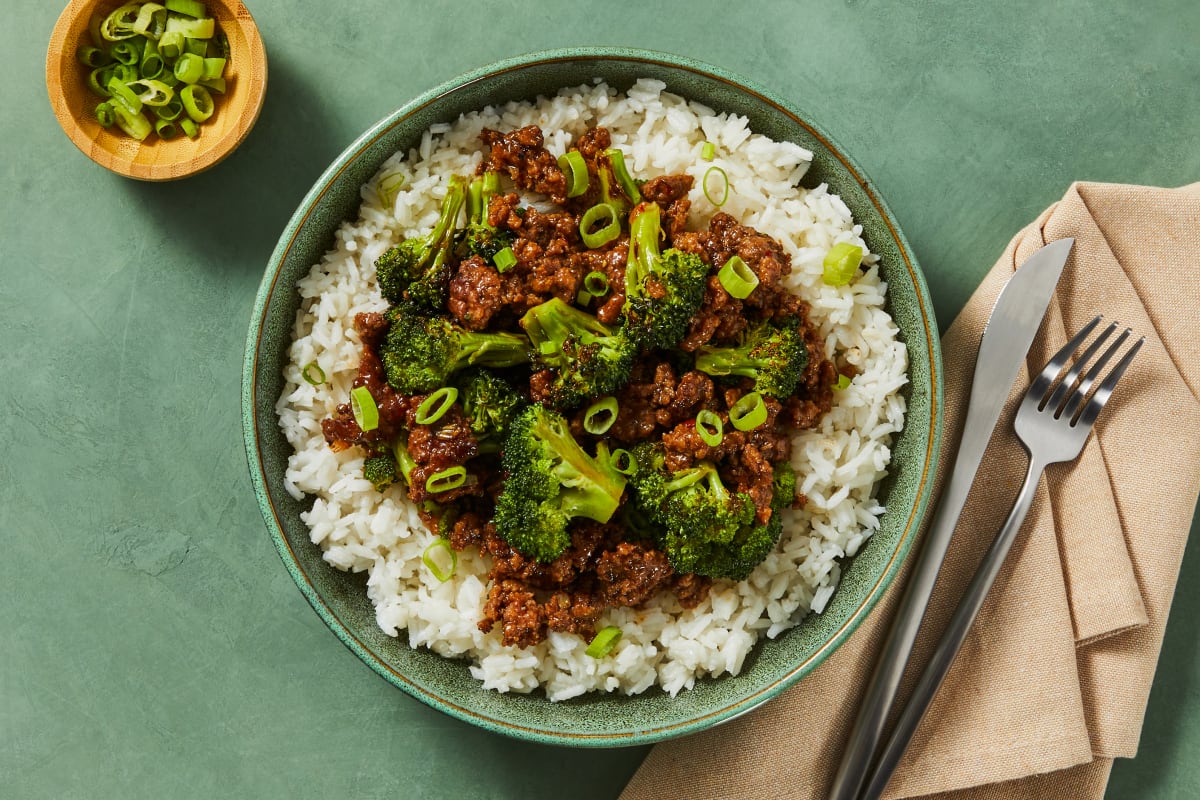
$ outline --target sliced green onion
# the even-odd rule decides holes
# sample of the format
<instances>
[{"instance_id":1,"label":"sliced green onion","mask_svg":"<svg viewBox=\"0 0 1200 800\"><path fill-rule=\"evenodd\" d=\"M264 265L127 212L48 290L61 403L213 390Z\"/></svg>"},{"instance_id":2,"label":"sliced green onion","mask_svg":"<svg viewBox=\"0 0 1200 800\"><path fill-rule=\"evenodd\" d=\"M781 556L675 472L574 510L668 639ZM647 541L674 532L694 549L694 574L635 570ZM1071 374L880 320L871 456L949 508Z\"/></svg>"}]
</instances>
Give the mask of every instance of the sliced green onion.
<instances>
[{"instance_id":1,"label":"sliced green onion","mask_svg":"<svg viewBox=\"0 0 1200 800\"><path fill-rule=\"evenodd\" d=\"M222 58L206 58L203 59L203 68L201 80L214 80L222 76L226 63L226 59Z\"/></svg>"},{"instance_id":2,"label":"sliced green onion","mask_svg":"<svg viewBox=\"0 0 1200 800\"><path fill-rule=\"evenodd\" d=\"M162 74L165 68L165 63L161 55L158 50L157 46L153 40L147 40L139 67L139 72L142 78L153 79L158 79Z\"/></svg>"},{"instance_id":3,"label":"sliced green onion","mask_svg":"<svg viewBox=\"0 0 1200 800\"><path fill-rule=\"evenodd\" d=\"M155 115L160 119L174 121L178 119L183 112L182 102L177 95L163 106L154 108Z\"/></svg>"},{"instance_id":4,"label":"sliced green onion","mask_svg":"<svg viewBox=\"0 0 1200 800\"><path fill-rule=\"evenodd\" d=\"M831 286L843 286L848 284L855 276L863 258L863 250L860 246L844 242L834 245L826 255L823 262L823 282Z\"/></svg>"},{"instance_id":5,"label":"sliced green onion","mask_svg":"<svg viewBox=\"0 0 1200 800\"><path fill-rule=\"evenodd\" d=\"M179 119L179 125L184 134L189 138L194 139L199 135L199 129L197 124L190 117L184 116Z\"/></svg>"},{"instance_id":6,"label":"sliced green onion","mask_svg":"<svg viewBox=\"0 0 1200 800\"><path fill-rule=\"evenodd\" d=\"M202 18L206 16L207 12L205 5L197 0L165 0L165 5L167 10L194 18Z\"/></svg>"},{"instance_id":7,"label":"sliced green onion","mask_svg":"<svg viewBox=\"0 0 1200 800\"><path fill-rule=\"evenodd\" d=\"M719 208L727 202L730 191L730 186L727 173L720 167L713 165L706 171L702 181L702 185L704 196L715 206ZM719 199L715 198L709 187L710 179L713 174L719 175L720 185Z\"/></svg>"},{"instance_id":8,"label":"sliced green onion","mask_svg":"<svg viewBox=\"0 0 1200 800\"><path fill-rule=\"evenodd\" d=\"M588 407L584 415L583 426L588 433L595 435L602 435L610 429L618 415L619 407L617 399L613 396L606 396Z\"/></svg>"},{"instance_id":9,"label":"sliced green onion","mask_svg":"<svg viewBox=\"0 0 1200 800\"><path fill-rule=\"evenodd\" d=\"M112 58L109 54L100 48L89 46L82 46L77 51L77 58L80 63L90 68L98 68L106 65L112 62Z\"/></svg>"},{"instance_id":10,"label":"sliced green onion","mask_svg":"<svg viewBox=\"0 0 1200 800\"><path fill-rule=\"evenodd\" d=\"M723 440L723 423L719 415L713 411L705 409L699 412L695 419L695 427L698 434L704 443L710 447L717 447Z\"/></svg>"},{"instance_id":11,"label":"sliced green onion","mask_svg":"<svg viewBox=\"0 0 1200 800\"><path fill-rule=\"evenodd\" d=\"M181 32L168 30L160 37L158 45L160 54L165 58L170 59L174 59L180 56L183 51L185 44L185 39Z\"/></svg>"},{"instance_id":12,"label":"sliced green onion","mask_svg":"<svg viewBox=\"0 0 1200 800\"><path fill-rule=\"evenodd\" d=\"M143 105L139 97L129 88L127 84L114 77L109 80L107 87L113 98L118 101L118 105L123 105L129 110L131 114L140 114Z\"/></svg>"},{"instance_id":13,"label":"sliced green onion","mask_svg":"<svg viewBox=\"0 0 1200 800\"><path fill-rule=\"evenodd\" d=\"M216 78L212 79L202 79L196 84L202 86L218 94L226 94L227 85L225 78Z\"/></svg>"},{"instance_id":14,"label":"sliced green onion","mask_svg":"<svg viewBox=\"0 0 1200 800\"><path fill-rule=\"evenodd\" d=\"M197 122L203 122L212 116L214 109L212 97L204 87L195 84L186 86L181 90L180 95L185 111L190 118Z\"/></svg>"},{"instance_id":15,"label":"sliced green onion","mask_svg":"<svg viewBox=\"0 0 1200 800\"><path fill-rule=\"evenodd\" d=\"M844 390L851 385L851 378L843 374L839 374L838 379L834 387L838 391Z\"/></svg>"},{"instance_id":16,"label":"sliced green onion","mask_svg":"<svg viewBox=\"0 0 1200 800\"><path fill-rule=\"evenodd\" d=\"M167 19L166 32L181 32L185 38L206 40L213 37L215 30L215 22L212 18L200 19L190 19L178 16L172 16Z\"/></svg>"},{"instance_id":17,"label":"sliced green onion","mask_svg":"<svg viewBox=\"0 0 1200 800\"><path fill-rule=\"evenodd\" d=\"M144 105L155 107L165 106L176 96L173 89L160 81L151 79L142 79L125 84L135 94Z\"/></svg>"},{"instance_id":18,"label":"sliced green onion","mask_svg":"<svg viewBox=\"0 0 1200 800\"><path fill-rule=\"evenodd\" d=\"M417 408L414 418L417 424L431 424L441 419L452 406L458 398L458 390L453 387L442 387L428 396Z\"/></svg>"},{"instance_id":19,"label":"sliced green onion","mask_svg":"<svg viewBox=\"0 0 1200 800\"><path fill-rule=\"evenodd\" d=\"M204 61L202 57L189 53L183 53L176 61L173 69L175 77L182 82L189 84L195 84L202 78L204 67Z\"/></svg>"},{"instance_id":20,"label":"sliced green onion","mask_svg":"<svg viewBox=\"0 0 1200 800\"><path fill-rule=\"evenodd\" d=\"M757 392L751 392L741 397L729 408L729 418L735 429L742 431L748 431L757 428L766 421L768 414L766 406L761 394Z\"/></svg>"},{"instance_id":21,"label":"sliced green onion","mask_svg":"<svg viewBox=\"0 0 1200 800\"><path fill-rule=\"evenodd\" d=\"M308 383L315 386L325 383L327 379L325 372L320 366L317 361L313 361L303 367L301 371L302 378Z\"/></svg>"},{"instance_id":22,"label":"sliced green onion","mask_svg":"<svg viewBox=\"0 0 1200 800\"><path fill-rule=\"evenodd\" d=\"M103 102L96 106L95 111L95 116L100 125L105 128L111 127L115 122L115 114L111 102Z\"/></svg>"},{"instance_id":23,"label":"sliced green onion","mask_svg":"<svg viewBox=\"0 0 1200 800\"><path fill-rule=\"evenodd\" d=\"M715 156L715 145L711 142L706 141L703 145L701 153L701 158L702 160L711 162Z\"/></svg>"},{"instance_id":24,"label":"sliced green onion","mask_svg":"<svg viewBox=\"0 0 1200 800\"><path fill-rule=\"evenodd\" d=\"M610 148L605 151L605 155L610 159L613 169L613 173L620 187L633 204L641 203L642 197L636 183L629 173L625 165L623 152L617 148Z\"/></svg>"},{"instance_id":25,"label":"sliced green onion","mask_svg":"<svg viewBox=\"0 0 1200 800\"><path fill-rule=\"evenodd\" d=\"M133 25L133 30L149 39L157 39L164 33L167 16L167 11L162 5L151 2L144 2L140 7L138 15Z\"/></svg>"},{"instance_id":26,"label":"sliced green onion","mask_svg":"<svg viewBox=\"0 0 1200 800\"><path fill-rule=\"evenodd\" d=\"M379 419L378 408L372 395L366 386L359 386L352 389L350 393L351 405L353 416L360 429L365 433L374 430L378 427Z\"/></svg>"},{"instance_id":27,"label":"sliced green onion","mask_svg":"<svg viewBox=\"0 0 1200 800\"><path fill-rule=\"evenodd\" d=\"M184 53L194 55L202 59L208 56L208 40L199 38L189 38L185 37L184 49Z\"/></svg>"},{"instance_id":28,"label":"sliced green onion","mask_svg":"<svg viewBox=\"0 0 1200 800\"><path fill-rule=\"evenodd\" d=\"M566 197L574 197L584 194L587 190L589 182L589 175L586 163L578 150L571 150L558 157L558 166L567 178L568 191Z\"/></svg>"},{"instance_id":29,"label":"sliced green onion","mask_svg":"<svg viewBox=\"0 0 1200 800\"><path fill-rule=\"evenodd\" d=\"M731 296L740 299L746 299L759 284L759 278L739 256L733 255L719 271L718 277L721 284Z\"/></svg>"},{"instance_id":30,"label":"sliced green onion","mask_svg":"<svg viewBox=\"0 0 1200 800\"><path fill-rule=\"evenodd\" d=\"M575 304L583 308L588 308L593 298L593 296L584 289L580 289L577 293L575 300Z\"/></svg>"},{"instance_id":31,"label":"sliced green onion","mask_svg":"<svg viewBox=\"0 0 1200 800\"><path fill-rule=\"evenodd\" d=\"M140 62L142 54L142 48L139 40L130 40L126 41L120 41L114 44L111 49L111 54L114 59L120 63L132 66Z\"/></svg>"},{"instance_id":32,"label":"sliced green onion","mask_svg":"<svg viewBox=\"0 0 1200 800\"><path fill-rule=\"evenodd\" d=\"M148 119L141 113L132 111L122 102L112 103L116 125L128 135L140 141L144 140L153 129Z\"/></svg>"},{"instance_id":33,"label":"sliced green onion","mask_svg":"<svg viewBox=\"0 0 1200 800\"><path fill-rule=\"evenodd\" d=\"M133 30L140 8L140 3L131 3L122 6L113 11L104 19L100 26L100 34L106 41L114 42L130 38L138 34Z\"/></svg>"},{"instance_id":34,"label":"sliced green onion","mask_svg":"<svg viewBox=\"0 0 1200 800\"><path fill-rule=\"evenodd\" d=\"M459 465L434 473L427 478L425 486L427 492L438 493L458 488L466 482L467 475L465 466Z\"/></svg>"},{"instance_id":35,"label":"sliced green onion","mask_svg":"<svg viewBox=\"0 0 1200 800\"><path fill-rule=\"evenodd\" d=\"M593 296L600 297L606 294L609 290L609 282L607 277L603 272L597 271L592 271L585 276L583 284L586 291Z\"/></svg>"},{"instance_id":36,"label":"sliced green onion","mask_svg":"<svg viewBox=\"0 0 1200 800\"><path fill-rule=\"evenodd\" d=\"M621 227L619 213L611 204L601 202L585 211L580 220L579 229L583 242L588 248L593 249L600 247L614 240L620 235ZM601 226L597 229L593 230L597 225Z\"/></svg>"},{"instance_id":37,"label":"sliced green onion","mask_svg":"<svg viewBox=\"0 0 1200 800\"><path fill-rule=\"evenodd\" d=\"M446 539L438 538L423 551L422 561L439 582L444 583L450 579L455 574L457 563L457 555Z\"/></svg>"},{"instance_id":38,"label":"sliced green onion","mask_svg":"<svg viewBox=\"0 0 1200 800\"><path fill-rule=\"evenodd\" d=\"M498 272L503 273L517 264L518 260L510 246L506 246L497 252L493 257L493 262Z\"/></svg>"},{"instance_id":39,"label":"sliced green onion","mask_svg":"<svg viewBox=\"0 0 1200 800\"><path fill-rule=\"evenodd\" d=\"M117 63L112 66L112 77L124 84L128 84L138 78L138 73L135 66Z\"/></svg>"},{"instance_id":40,"label":"sliced green onion","mask_svg":"<svg viewBox=\"0 0 1200 800\"><path fill-rule=\"evenodd\" d=\"M160 119L154 122L154 128L159 137L163 139L171 139L178 135L178 130L174 122L175 121Z\"/></svg>"},{"instance_id":41,"label":"sliced green onion","mask_svg":"<svg viewBox=\"0 0 1200 800\"><path fill-rule=\"evenodd\" d=\"M636 471L636 462L632 455L629 451L622 448L617 448L612 451L609 462L613 469L619 473L628 476L633 475Z\"/></svg>"},{"instance_id":42,"label":"sliced green onion","mask_svg":"<svg viewBox=\"0 0 1200 800\"><path fill-rule=\"evenodd\" d=\"M98 96L104 98L111 97L111 93L107 88L108 83L112 78L114 73L114 69L111 65L92 70L88 75L86 82L89 89Z\"/></svg>"},{"instance_id":43,"label":"sliced green onion","mask_svg":"<svg viewBox=\"0 0 1200 800\"><path fill-rule=\"evenodd\" d=\"M392 207L399 192L405 181L403 173L395 170L382 175L376 185L376 194L381 206L388 208Z\"/></svg>"},{"instance_id":44,"label":"sliced green onion","mask_svg":"<svg viewBox=\"0 0 1200 800\"><path fill-rule=\"evenodd\" d=\"M622 636L622 630L615 626L607 626L598 632L591 641L585 651L586 655L598 659L607 656L615 647Z\"/></svg>"}]
</instances>

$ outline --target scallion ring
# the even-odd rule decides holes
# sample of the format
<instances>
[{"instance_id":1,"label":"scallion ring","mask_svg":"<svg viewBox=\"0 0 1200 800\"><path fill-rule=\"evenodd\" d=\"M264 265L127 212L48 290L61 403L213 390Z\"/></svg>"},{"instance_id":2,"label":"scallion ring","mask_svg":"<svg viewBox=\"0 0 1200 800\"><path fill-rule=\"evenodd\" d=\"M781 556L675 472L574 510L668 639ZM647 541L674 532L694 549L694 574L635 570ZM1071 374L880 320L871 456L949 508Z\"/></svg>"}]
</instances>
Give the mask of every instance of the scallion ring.
<instances>
[{"instance_id":1,"label":"scallion ring","mask_svg":"<svg viewBox=\"0 0 1200 800\"><path fill-rule=\"evenodd\" d=\"M622 630L615 626L607 626L599 631L591 641L585 651L586 655L598 659L607 656L615 647L622 636Z\"/></svg>"},{"instance_id":2,"label":"scallion ring","mask_svg":"<svg viewBox=\"0 0 1200 800\"><path fill-rule=\"evenodd\" d=\"M609 159L612 165L614 175L621 189L633 204L638 204L643 200L637 185L625 166L623 151L617 148L609 148L604 153Z\"/></svg>"},{"instance_id":3,"label":"scallion ring","mask_svg":"<svg viewBox=\"0 0 1200 800\"><path fill-rule=\"evenodd\" d=\"M589 182L589 175L587 166L580 151L573 150L565 153L558 158L558 166L567 178L568 190L566 196L570 198L584 194L587 190Z\"/></svg>"},{"instance_id":4,"label":"scallion ring","mask_svg":"<svg viewBox=\"0 0 1200 800\"><path fill-rule=\"evenodd\" d=\"M768 416L766 405L761 394L757 392L751 392L738 399L729 409L729 419L736 430L747 431L757 428L765 422Z\"/></svg>"},{"instance_id":5,"label":"scallion ring","mask_svg":"<svg viewBox=\"0 0 1200 800\"><path fill-rule=\"evenodd\" d=\"M718 277L721 284L730 295L738 299L746 299L759 284L759 278L739 256L733 255L719 270Z\"/></svg>"},{"instance_id":6,"label":"scallion ring","mask_svg":"<svg viewBox=\"0 0 1200 800\"><path fill-rule=\"evenodd\" d=\"M703 145L701 153L701 159L705 161L710 162L715 158L715 145L711 142L706 141Z\"/></svg>"},{"instance_id":7,"label":"scallion ring","mask_svg":"<svg viewBox=\"0 0 1200 800\"><path fill-rule=\"evenodd\" d=\"M165 68L165 62L155 46L153 48L153 42L148 42L142 57L139 67L139 71L142 78L151 79L157 79L162 76Z\"/></svg>"},{"instance_id":8,"label":"scallion ring","mask_svg":"<svg viewBox=\"0 0 1200 800\"><path fill-rule=\"evenodd\" d=\"M110 51L113 58L120 63L128 65L135 65L140 62L142 54L140 46L135 44L136 40L129 40L127 41L120 41L114 44Z\"/></svg>"},{"instance_id":9,"label":"scallion ring","mask_svg":"<svg viewBox=\"0 0 1200 800\"><path fill-rule=\"evenodd\" d=\"M142 79L125 84L135 94L145 106L158 107L166 106L175 96L174 90L161 81L150 79Z\"/></svg>"},{"instance_id":10,"label":"scallion ring","mask_svg":"<svg viewBox=\"0 0 1200 800\"><path fill-rule=\"evenodd\" d=\"M160 37L158 45L159 51L164 58L171 59L175 59L184 51L185 41L183 34L177 31L167 31Z\"/></svg>"},{"instance_id":11,"label":"scallion ring","mask_svg":"<svg viewBox=\"0 0 1200 800\"><path fill-rule=\"evenodd\" d=\"M98 96L104 98L111 97L111 93L107 88L108 83L112 79L114 70L111 65L92 70L88 75L86 81L87 85L92 92Z\"/></svg>"},{"instance_id":12,"label":"scallion ring","mask_svg":"<svg viewBox=\"0 0 1200 800\"><path fill-rule=\"evenodd\" d=\"M376 192L381 205L387 208L392 208L400 190L406 180L404 174L398 171L391 171L383 175L379 180L376 187Z\"/></svg>"},{"instance_id":13,"label":"scallion ring","mask_svg":"<svg viewBox=\"0 0 1200 800\"><path fill-rule=\"evenodd\" d=\"M847 389L851 384L851 378L844 374L839 374L838 379L834 387L835 390L841 391Z\"/></svg>"},{"instance_id":14,"label":"scallion ring","mask_svg":"<svg viewBox=\"0 0 1200 800\"><path fill-rule=\"evenodd\" d=\"M506 246L497 252L493 257L493 262L498 272L503 273L517 264L518 260L511 247Z\"/></svg>"},{"instance_id":15,"label":"scallion ring","mask_svg":"<svg viewBox=\"0 0 1200 800\"><path fill-rule=\"evenodd\" d=\"M194 18L202 18L206 16L207 10L204 4L198 0L165 0L165 5L167 10Z\"/></svg>"},{"instance_id":16,"label":"scallion ring","mask_svg":"<svg viewBox=\"0 0 1200 800\"><path fill-rule=\"evenodd\" d=\"M103 50L96 47L88 46L78 48L77 57L80 63L87 67L95 69L106 65L112 62L111 56Z\"/></svg>"},{"instance_id":17,"label":"scallion ring","mask_svg":"<svg viewBox=\"0 0 1200 800\"><path fill-rule=\"evenodd\" d=\"M583 427L589 433L595 435L602 435L610 429L618 416L619 406L616 397L609 395L590 405L586 410L583 421Z\"/></svg>"},{"instance_id":18,"label":"scallion ring","mask_svg":"<svg viewBox=\"0 0 1200 800\"><path fill-rule=\"evenodd\" d=\"M202 60L203 68L201 80L215 80L222 76L226 63L226 59L218 57L211 58L207 57Z\"/></svg>"},{"instance_id":19,"label":"scallion ring","mask_svg":"<svg viewBox=\"0 0 1200 800\"><path fill-rule=\"evenodd\" d=\"M609 462L613 469L622 475L631 476L636 473L637 469L636 461L630 452L622 448L617 448L612 451Z\"/></svg>"},{"instance_id":20,"label":"scallion ring","mask_svg":"<svg viewBox=\"0 0 1200 800\"><path fill-rule=\"evenodd\" d=\"M595 205L585 211L580 220L579 229L584 244L590 249L596 249L616 239L620 235L621 229L620 216L617 210L610 204L601 202Z\"/></svg>"},{"instance_id":21,"label":"scallion ring","mask_svg":"<svg viewBox=\"0 0 1200 800\"><path fill-rule=\"evenodd\" d=\"M600 297L606 294L609 290L609 282L607 277L604 273L597 270L588 273L585 277L583 283L585 291L589 294L596 297Z\"/></svg>"},{"instance_id":22,"label":"scallion ring","mask_svg":"<svg viewBox=\"0 0 1200 800\"><path fill-rule=\"evenodd\" d=\"M172 16L168 18L165 32L180 32L187 40L207 40L212 38L215 32L215 20L211 18L191 19L179 16Z\"/></svg>"},{"instance_id":23,"label":"scallion ring","mask_svg":"<svg viewBox=\"0 0 1200 800\"><path fill-rule=\"evenodd\" d=\"M113 42L131 38L138 33L132 29L140 10L140 3L131 3L122 6L110 13L100 25L100 32L103 39Z\"/></svg>"},{"instance_id":24,"label":"scallion ring","mask_svg":"<svg viewBox=\"0 0 1200 800\"><path fill-rule=\"evenodd\" d=\"M197 122L204 122L212 116L214 109L213 100L207 89L198 85L187 85L180 92L180 98L187 116Z\"/></svg>"},{"instance_id":25,"label":"scallion ring","mask_svg":"<svg viewBox=\"0 0 1200 800\"><path fill-rule=\"evenodd\" d=\"M140 5L139 12L132 26L134 31L149 39L157 39L164 33L167 16L167 9L162 5L152 2L145 2Z\"/></svg>"},{"instance_id":26,"label":"scallion ring","mask_svg":"<svg viewBox=\"0 0 1200 800\"><path fill-rule=\"evenodd\" d=\"M178 119L183 112L182 102L177 95L163 106L154 108L155 114L159 119L174 121Z\"/></svg>"},{"instance_id":27,"label":"scallion ring","mask_svg":"<svg viewBox=\"0 0 1200 800\"><path fill-rule=\"evenodd\" d=\"M834 245L825 256L823 263L823 283L832 286L843 286L849 284L856 274L863 258L863 249L857 245L843 242Z\"/></svg>"},{"instance_id":28,"label":"scallion ring","mask_svg":"<svg viewBox=\"0 0 1200 800\"><path fill-rule=\"evenodd\" d=\"M587 308L590 304L593 298L593 296L585 290L581 289L577 293L575 300L575 304L583 308Z\"/></svg>"},{"instance_id":29,"label":"scallion ring","mask_svg":"<svg viewBox=\"0 0 1200 800\"><path fill-rule=\"evenodd\" d=\"M112 97L117 101L117 105L123 106L132 114L140 114L143 105L141 99L130 89L126 83L115 77L109 80L107 87Z\"/></svg>"},{"instance_id":30,"label":"scallion ring","mask_svg":"<svg viewBox=\"0 0 1200 800\"><path fill-rule=\"evenodd\" d=\"M723 440L723 423L719 415L713 411L704 409L697 414L695 420L695 428L702 441L710 447L718 447Z\"/></svg>"},{"instance_id":31,"label":"scallion ring","mask_svg":"<svg viewBox=\"0 0 1200 800\"><path fill-rule=\"evenodd\" d=\"M95 116L100 125L105 128L111 127L115 122L115 114L111 102L105 101L96 106L95 111Z\"/></svg>"},{"instance_id":32,"label":"scallion ring","mask_svg":"<svg viewBox=\"0 0 1200 800\"><path fill-rule=\"evenodd\" d=\"M444 583L450 579L455 574L457 563L457 555L446 539L438 538L424 549L421 560L439 582Z\"/></svg>"},{"instance_id":33,"label":"scallion ring","mask_svg":"<svg viewBox=\"0 0 1200 800\"><path fill-rule=\"evenodd\" d=\"M467 475L465 466L457 465L434 473L427 478L425 486L427 493L438 493L451 490L460 487L466 482Z\"/></svg>"},{"instance_id":34,"label":"scallion ring","mask_svg":"<svg viewBox=\"0 0 1200 800\"><path fill-rule=\"evenodd\" d=\"M190 117L184 116L179 119L179 125L184 134L189 138L194 139L199 135L199 130L197 124Z\"/></svg>"},{"instance_id":35,"label":"scallion ring","mask_svg":"<svg viewBox=\"0 0 1200 800\"><path fill-rule=\"evenodd\" d=\"M178 135L178 130L174 121L162 119L157 119L154 124L155 131L160 138L165 139L171 139Z\"/></svg>"},{"instance_id":36,"label":"scallion ring","mask_svg":"<svg viewBox=\"0 0 1200 800\"><path fill-rule=\"evenodd\" d=\"M428 395L418 407L414 416L416 423L424 425L431 424L442 418L458 398L458 390L453 387L443 387Z\"/></svg>"},{"instance_id":37,"label":"scallion ring","mask_svg":"<svg viewBox=\"0 0 1200 800\"><path fill-rule=\"evenodd\" d=\"M189 84L195 84L203 77L204 61L200 56L189 53L183 53L176 61L173 68L175 77L181 82Z\"/></svg>"},{"instance_id":38,"label":"scallion ring","mask_svg":"<svg viewBox=\"0 0 1200 800\"><path fill-rule=\"evenodd\" d=\"M730 185L727 173L720 167L715 165L710 167L705 173L702 181L702 185L704 196L716 207L721 207L727 202L730 191ZM720 180L720 186L719 199L715 198L709 187L710 179L714 174L718 175Z\"/></svg>"},{"instance_id":39,"label":"scallion ring","mask_svg":"<svg viewBox=\"0 0 1200 800\"><path fill-rule=\"evenodd\" d=\"M139 111L134 113L124 102L116 102L111 105L117 126L128 135L139 141L144 140L153 129L151 122Z\"/></svg>"},{"instance_id":40,"label":"scallion ring","mask_svg":"<svg viewBox=\"0 0 1200 800\"><path fill-rule=\"evenodd\" d=\"M315 386L325 383L327 379L326 374L317 361L313 361L303 367L301 371L302 378L308 383Z\"/></svg>"},{"instance_id":41,"label":"scallion ring","mask_svg":"<svg viewBox=\"0 0 1200 800\"><path fill-rule=\"evenodd\" d=\"M366 386L359 386L352 389L350 393L351 405L353 416L360 429L365 433L374 430L378 427L379 419L378 408L372 395Z\"/></svg>"}]
</instances>

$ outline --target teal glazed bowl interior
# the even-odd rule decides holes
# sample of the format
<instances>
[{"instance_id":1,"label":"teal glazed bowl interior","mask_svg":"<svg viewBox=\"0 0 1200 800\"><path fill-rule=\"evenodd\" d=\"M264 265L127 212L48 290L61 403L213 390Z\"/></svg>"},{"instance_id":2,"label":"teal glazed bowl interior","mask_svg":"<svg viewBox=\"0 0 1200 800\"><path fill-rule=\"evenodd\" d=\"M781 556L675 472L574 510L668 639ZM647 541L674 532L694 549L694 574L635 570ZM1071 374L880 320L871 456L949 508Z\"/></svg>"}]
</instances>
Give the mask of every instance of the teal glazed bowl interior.
<instances>
[{"instance_id":1,"label":"teal glazed bowl interior","mask_svg":"<svg viewBox=\"0 0 1200 800\"><path fill-rule=\"evenodd\" d=\"M435 708L485 729L531 741L574 746L614 746L644 744L698 731L748 711L801 680L853 632L897 573L914 540L929 501L941 428L941 372L937 328L923 276L892 215L860 168L815 125L785 101L719 69L676 56L633 50L607 48L562 50L525 56L481 68L423 94L368 130L329 167L306 196L280 238L258 292L248 336L243 378L243 420L250 472L268 529L290 574L318 614L350 649L390 683ZM792 141L815 153L803 185L829 184L853 212L889 286L889 308L908 347L910 362L906 427L894 443L891 471L879 491L887 508L879 530L857 556L844 565L841 585L826 608L776 639L759 642L740 675L698 680L696 687L673 698L656 688L636 696L597 693L553 704L541 692L528 695L487 692L470 675L465 662L449 660L384 634L377 626L363 576L340 572L324 562L299 516L308 504L291 498L282 482L291 450L278 425L274 407L283 387L283 373L300 298L294 286L332 245L334 232L343 221L357 217L361 187L391 154L414 147L430 124L452 122L461 114L487 105L534 98L599 78L624 91L642 76L665 81L667 90L715 109L747 116L752 129L774 139Z\"/></svg>"}]
</instances>

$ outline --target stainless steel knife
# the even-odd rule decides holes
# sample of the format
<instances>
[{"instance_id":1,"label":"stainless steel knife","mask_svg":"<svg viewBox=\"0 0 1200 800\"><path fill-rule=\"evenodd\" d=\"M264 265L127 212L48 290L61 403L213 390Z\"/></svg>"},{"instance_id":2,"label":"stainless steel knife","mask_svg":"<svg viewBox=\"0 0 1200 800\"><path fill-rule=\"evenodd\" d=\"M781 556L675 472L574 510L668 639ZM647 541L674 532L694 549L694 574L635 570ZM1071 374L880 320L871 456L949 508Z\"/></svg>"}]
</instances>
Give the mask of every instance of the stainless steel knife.
<instances>
[{"instance_id":1,"label":"stainless steel knife","mask_svg":"<svg viewBox=\"0 0 1200 800\"><path fill-rule=\"evenodd\" d=\"M913 567L890 630L843 753L843 758L830 792L829 800L856 800L868 776L884 734L884 728L947 549L983 455L1020 368L1035 337L1075 240L1063 239L1049 243L1034 254L1011 277L997 299L983 333L976 362L967 413L953 469Z\"/></svg>"}]
</instances>

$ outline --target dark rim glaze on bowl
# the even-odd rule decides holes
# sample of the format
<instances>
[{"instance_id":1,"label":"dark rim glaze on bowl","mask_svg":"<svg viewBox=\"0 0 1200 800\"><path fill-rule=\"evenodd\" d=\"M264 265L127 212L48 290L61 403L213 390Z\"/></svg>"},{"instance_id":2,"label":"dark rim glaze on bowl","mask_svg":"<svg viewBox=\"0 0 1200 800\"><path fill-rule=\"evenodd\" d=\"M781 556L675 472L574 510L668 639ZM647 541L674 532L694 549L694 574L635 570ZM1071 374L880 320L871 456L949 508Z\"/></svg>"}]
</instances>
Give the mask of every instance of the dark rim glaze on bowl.
<instances>
[{"instance_id":1,"label":"dark rim glaze on bowl","mask_svg":"<svg viewBox=\"0 0 1200 800\"><path fill-rule=\"evenodd\" d=\"M618 746L644 744L692 733L747 712L800 680L826 658L862 622L897 573L914 540L930 499L941 429L942 391L938 331L923 276L893 217L864 173L818 128L773 94L713 67L673 55L619 48L574 48L522 56L475 70L423 94L368 130L325 171L293 215L271 258L253 308L243 369L243 424L250 471L262 513L282 559L306 599L346 646L386 680L433 707L482 728L527 740L573 746ZM526 695L489 692L470 676L465 663L409 647L405 637L388 637L377 627L363 576L343 573L325 563L299 516L309 503L295 501L282 487L290 447L280 430L274 408L283 386L282 373L300 300L294 286L331 245L334 231L344 220L357 218L361 188L390 154L413 147L430 124L454 121L462 113L511 100L528 100L598 78L623 91L641 76L663 80L668 90L716 109L747 116L752 130L778 140L791 140L815 152L803 186L827 182L853 212L889 286L889 309L910 352L906 428L893 444L892 467L879 492L887 507L879 529L856 557L844 564L840 586L822 615L813 615L775 640L758 643L739 675L699 680L694 688L673 698L656 688L636 696L595 693L551 704L542 692Z\"/></svg>"}]
</instances>

